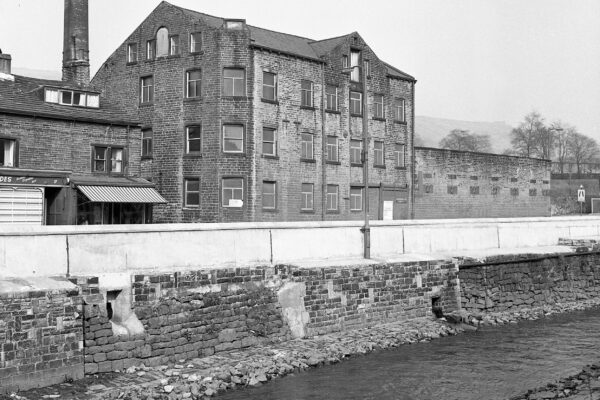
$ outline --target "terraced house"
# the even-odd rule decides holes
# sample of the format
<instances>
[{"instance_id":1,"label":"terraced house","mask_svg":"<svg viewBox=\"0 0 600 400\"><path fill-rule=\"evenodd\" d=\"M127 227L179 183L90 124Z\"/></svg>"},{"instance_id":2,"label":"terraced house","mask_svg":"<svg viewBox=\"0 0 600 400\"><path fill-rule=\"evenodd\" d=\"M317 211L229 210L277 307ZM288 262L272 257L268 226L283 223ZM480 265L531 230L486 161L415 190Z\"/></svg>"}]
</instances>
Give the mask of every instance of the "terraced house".
<instances>
[{"instance_id":1,"label":"terraced house","mask_svg":"<svg viewBox=\"0 0 600 400\"><path fill-rule=\"evenodd\" d=\"M142 177L152 181L168 203L154 207L154 222L206 222L362 219L363 213L363 118L368 119L369 146L368 151L369 180L367 190L372 218L409 219L411 207L411 172L414 125L414 78L380 60L357 32L320 41L250 26L242 19L219 18L162 2L100 67L92 82L109 102L134 111L141 123L142 143L139 149ZM366 110L363 101L363 92L367 93Z\"/></svg>"}]
</instances>

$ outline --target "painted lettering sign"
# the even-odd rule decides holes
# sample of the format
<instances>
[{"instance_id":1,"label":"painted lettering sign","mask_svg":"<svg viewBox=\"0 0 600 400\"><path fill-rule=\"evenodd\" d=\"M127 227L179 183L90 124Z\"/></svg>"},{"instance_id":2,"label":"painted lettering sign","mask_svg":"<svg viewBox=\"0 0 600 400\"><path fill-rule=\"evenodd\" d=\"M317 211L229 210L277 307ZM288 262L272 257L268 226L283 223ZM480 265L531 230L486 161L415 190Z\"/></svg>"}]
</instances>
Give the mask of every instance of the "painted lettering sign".
<instances>
[{"instance_id":1,"label":"painted lettering sign","mask_svg":"<svg viewBox=\"0 0 600 400\"><path fill-rule=\"evenodd\" d=\"M59 177L42 177L20 176L14 176L0 175L0 185L24 185L47 186L66 185L66 179Z\"/></svg>"}]
</instances>

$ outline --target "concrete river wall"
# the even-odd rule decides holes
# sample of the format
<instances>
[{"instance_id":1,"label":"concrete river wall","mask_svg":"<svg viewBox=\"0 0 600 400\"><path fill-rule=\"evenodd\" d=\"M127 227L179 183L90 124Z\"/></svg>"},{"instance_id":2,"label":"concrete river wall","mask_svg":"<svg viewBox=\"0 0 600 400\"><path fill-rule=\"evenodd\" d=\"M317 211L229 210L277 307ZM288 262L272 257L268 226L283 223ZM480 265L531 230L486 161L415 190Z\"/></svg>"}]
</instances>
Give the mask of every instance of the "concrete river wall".
<instances>
[{"instance_id":1,"label":"concrete river wall","mask_svg":"<svg viewBox=\"0 0 600 400\"><path fill-rule=\"evenodd\" d=\"M468 259L448 257L454 252L489 249L490 241L473 239L484 232L495 232L495 250L504 230L512 232L511 245L516 237L526 237L527 229L544 231L535 245L557 244L559 237L597 236L600 219L563 218L522 221L475 220L469 230L470 221L450 221L447 226L428 223L392 224L373 228L373 253L389 256L367 261L355 256L362 251L360 224L234 224L226 226L170 226L124 227L48 227L19 232L0 231L0 389L5 392L80 378L85 373L121 370L143 363L148 366L276 341L298 338L432 315L434 308L446 313L462 309L484 311L541 303L597 295L600 286L596 253L575 253L565 246L564 254L531 261L494 263L488 259L470 267ZM419 243L413 234L421 237L429 251L407 253L407 243ZM432 248L447 248L447 255L433 254ZM449 238L452 232L464 233L464 238ZM527 237L525 244L533 245L533 238ZM445 245L434 243L439 238Z\"/></svg>"}]
</instances>

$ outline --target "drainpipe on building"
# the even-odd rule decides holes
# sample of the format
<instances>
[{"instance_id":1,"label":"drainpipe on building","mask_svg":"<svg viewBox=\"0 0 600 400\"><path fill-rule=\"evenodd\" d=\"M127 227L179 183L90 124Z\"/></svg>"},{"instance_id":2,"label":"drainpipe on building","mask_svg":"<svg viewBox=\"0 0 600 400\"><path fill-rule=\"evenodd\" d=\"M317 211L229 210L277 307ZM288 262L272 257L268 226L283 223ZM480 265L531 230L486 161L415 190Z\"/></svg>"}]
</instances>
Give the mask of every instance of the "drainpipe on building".
<instances>
[{"instance_id":1,"label":"drainpipe on building","mask_svg":"<svg viewBox=\"0 0 600 400\"><path fill-rule=\"evenodd\" d=\"M411 111L411 128L410 137L411 151L410 170L410 174L409 178L410 186L409 191L410 189L410 219L414 219L414 203L415 199L414 192L414 185L415 163L415 147L414 143L415 121L414 108L415 100L415 82L412 82Z\"/></svg>"},{"instance_id":2,"label":"drainpipe on building","mask_svg":"<svg viewBox=\"0 0 600 400\"><path fill-rule=\"evenodd\" d=\"M321 100L321 120L322 142L322 153L321 157L322 161L322 221L324 221L326 216L327 199L326 198L327 181L326 160L326 140L325 119L326 121L325 112L325 85L324 68L325 66L323 62L321 65L322 82L321 93L322 93Z\"/></svg>"},{"instance_id":3,"label":"drainpipe on building","mask_svg":"<svg viewBox=\"0 0 600 400\"><path fill-rule=\"evenodd\" d=\"M370 237L369 214L369 195L368 191L369 187L368 173L369 163L368 165L369 144L368 121L368 110L367 87L367 70L365 67L365 62L363 61L362 69L363 81L363 116L362 120L363 140L363 176L364 190L363 194L364 202L364 225L361 230L364 236L364 259L370 259Z\"/></svg>"}]
</instances>

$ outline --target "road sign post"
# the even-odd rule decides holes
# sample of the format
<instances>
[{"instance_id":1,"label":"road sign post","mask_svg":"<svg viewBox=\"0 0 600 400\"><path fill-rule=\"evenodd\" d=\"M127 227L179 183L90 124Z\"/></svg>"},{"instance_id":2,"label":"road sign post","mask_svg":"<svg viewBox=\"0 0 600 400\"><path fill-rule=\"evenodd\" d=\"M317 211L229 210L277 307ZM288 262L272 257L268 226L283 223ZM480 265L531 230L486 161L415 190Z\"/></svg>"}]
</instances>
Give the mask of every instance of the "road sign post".
<instances>
[{"instance_id":1,"label":"road sign post","mask_svg":"<svg viewBox=\"0 0 600 400\"><path fill-rule=\"evenodd\" d=\"M585 190L581 184L580 187L577 192L578 201L580 204L580 213L582 216L583 212L583 205L585 201Z\"/></svg>"}]
</instances>

